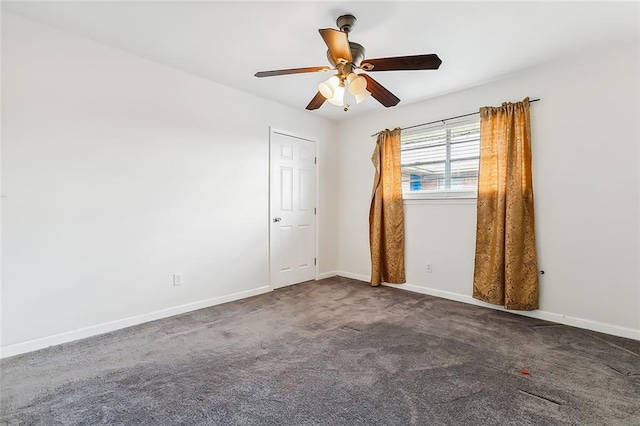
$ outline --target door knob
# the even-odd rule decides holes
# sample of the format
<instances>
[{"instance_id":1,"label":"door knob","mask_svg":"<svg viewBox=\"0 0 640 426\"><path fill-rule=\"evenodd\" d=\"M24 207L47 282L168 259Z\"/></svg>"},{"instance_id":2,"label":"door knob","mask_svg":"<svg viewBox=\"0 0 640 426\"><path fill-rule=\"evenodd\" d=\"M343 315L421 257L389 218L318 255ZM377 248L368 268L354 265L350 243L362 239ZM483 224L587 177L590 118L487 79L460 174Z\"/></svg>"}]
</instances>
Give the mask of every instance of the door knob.
<instances>
[{"instance_id":1,"label":"door knob","mask_svg":"<svg viewBox=\"0 0 640 426\"><path fill-rule=\"evenodd\" d=\"M274 223L280 222L282 219L279 217L275 217L273 220Z\"/></svg>"}]
</instances>

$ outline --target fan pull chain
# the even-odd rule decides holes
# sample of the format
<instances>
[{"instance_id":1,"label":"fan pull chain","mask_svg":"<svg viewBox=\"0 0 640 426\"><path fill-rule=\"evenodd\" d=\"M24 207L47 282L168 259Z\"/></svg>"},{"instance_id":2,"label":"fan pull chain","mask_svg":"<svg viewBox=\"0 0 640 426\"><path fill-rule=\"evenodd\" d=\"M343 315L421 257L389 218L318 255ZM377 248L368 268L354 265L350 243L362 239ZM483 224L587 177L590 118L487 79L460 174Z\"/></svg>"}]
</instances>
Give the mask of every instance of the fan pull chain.
<instances>
[{"instance_id":1,"label":"fan pull chain","mask_svg":"<svg viewBox=\"0 0 640 426\"><path fill-rule=\"evenodd\" d=\"M347 112L350 106L347 102L347 93L348 91L346 87L345 86L344 95L343 93L343 98L344 112Z\"/></svg>"}]
</instances>

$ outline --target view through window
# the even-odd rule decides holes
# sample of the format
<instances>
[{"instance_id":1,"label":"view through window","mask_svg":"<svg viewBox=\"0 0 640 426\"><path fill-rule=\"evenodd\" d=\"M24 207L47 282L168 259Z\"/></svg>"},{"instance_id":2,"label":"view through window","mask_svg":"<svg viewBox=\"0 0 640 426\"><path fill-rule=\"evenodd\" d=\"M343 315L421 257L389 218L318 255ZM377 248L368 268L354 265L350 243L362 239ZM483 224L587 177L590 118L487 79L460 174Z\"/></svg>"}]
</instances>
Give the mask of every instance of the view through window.
<instances>
[{"instance_id":1,"label":"view through window","mask_svg":"<svg viewBox=\"0 0 640 426\"><path fill-rule=\"evenodd\" d=\"M403 130L401 136L401 157L403 194L409 198L475 197L477 191L480 138L479 131L479 118L475 118L419 127L413 129Z\"/></svg>"}]
</instances>

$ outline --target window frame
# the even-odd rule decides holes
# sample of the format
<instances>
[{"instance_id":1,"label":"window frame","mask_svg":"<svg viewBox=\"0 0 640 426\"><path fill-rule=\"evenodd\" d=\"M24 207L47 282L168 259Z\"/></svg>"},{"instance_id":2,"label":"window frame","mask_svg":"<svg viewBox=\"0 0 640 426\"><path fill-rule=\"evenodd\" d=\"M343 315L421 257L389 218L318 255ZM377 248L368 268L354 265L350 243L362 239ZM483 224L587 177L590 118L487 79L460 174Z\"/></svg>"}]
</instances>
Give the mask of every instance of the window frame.
<instances>
[{"instance_id":1,"label":"window frame","mask_svg":"<svg viewBox=\"0 0 640 426\"><path fill-rule=\"evenodd\" d=\"M402 196L404 200L460 200L469 199L473 200L477 199L477 190L461 189L427 190L413 192L409 191L405 192L404 187ZM480 119L478 115L467 117L453 121L443 120L441 124L431 125L424 132L434 131L433 132L444 130L447 134L446 149L448 154L445 160L445 169L450 170L451 159L449 155L451 147L450 134L450 129L460 126L472 124L477 124L479 129ZM479 162L480 150L478 147L478 171L479 169ZM401 153L402 151L402 141L403 135L401 132ZM450 172L449 173L449 179L451 179ZM480 137L478 134L478 141Z\"/></svg>"}]
</instances>

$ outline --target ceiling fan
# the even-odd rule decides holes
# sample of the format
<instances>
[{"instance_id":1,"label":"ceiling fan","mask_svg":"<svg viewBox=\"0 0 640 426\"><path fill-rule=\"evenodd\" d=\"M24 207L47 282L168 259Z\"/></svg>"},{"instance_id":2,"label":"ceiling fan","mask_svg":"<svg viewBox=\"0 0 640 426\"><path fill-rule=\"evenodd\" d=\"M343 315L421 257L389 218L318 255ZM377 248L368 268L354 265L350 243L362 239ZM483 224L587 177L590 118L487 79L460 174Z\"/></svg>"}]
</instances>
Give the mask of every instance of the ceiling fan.
<instances>
[{"instance_id":1,"label":"ceiling fan","mask_svg":"<svg viewBox=\"0 0 640 426\"><path fill-rule=\"evenodd\" d=\"M442 62L436 54L430 54L372 59L365 59L365 48L360 44L349 41L348 36L357 21L353 15L342 15L335 21L340 30L328 28L318 30L328 48L327 58L332 67L320 66L256 72L255 77L267 77L292 74L316 72L329 72L336 71L336 74L319 84L318 92L306 107L307 111L320 108L326 100L335 105L342 106L346 112L350 106L347 102L347 92L354 96L358 104L370 95L387 108L398 104L401 100L366 73L355 73L355 69L367 72L404 70L433 70L438 69Z\"/></svg>"}]
</instances>

